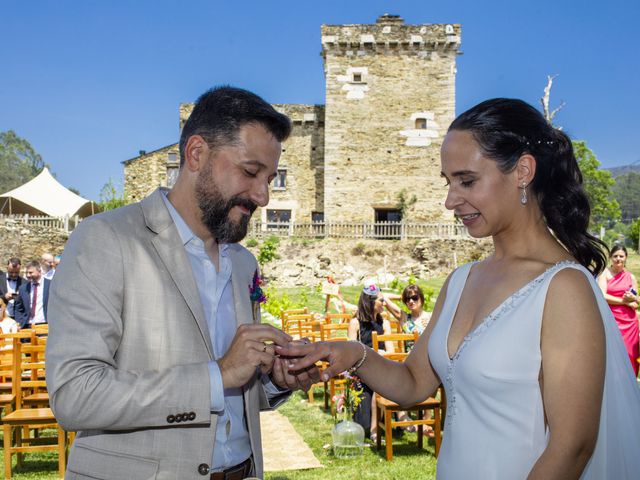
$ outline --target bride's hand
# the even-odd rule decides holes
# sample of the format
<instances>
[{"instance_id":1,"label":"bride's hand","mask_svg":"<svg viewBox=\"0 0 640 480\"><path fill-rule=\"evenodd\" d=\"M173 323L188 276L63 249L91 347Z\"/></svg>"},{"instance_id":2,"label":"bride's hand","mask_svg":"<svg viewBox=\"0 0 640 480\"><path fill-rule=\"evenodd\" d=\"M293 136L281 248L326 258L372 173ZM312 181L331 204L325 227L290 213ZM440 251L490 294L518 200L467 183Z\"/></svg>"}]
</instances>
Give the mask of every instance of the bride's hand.
<instances>
[{"instance_id":1,"label":"bride's hand","mask_svg":"<svg viewBox=\"0 0 640 480\"><path fill-rule=\"evenodd\" d=\"M285 347L276 346L276 353L283 357L288 357L286 360L288 368L292 372L298 371L309 367L319 361L325 361L330 364L321 374L322 381L327 381L331 378L337 376L350 368L363 358L364 347L360 342L350 341L338 341L336 342L319 342L307 344L301 344L297 342L291 342Z\"/></svg>"}]
</instances>

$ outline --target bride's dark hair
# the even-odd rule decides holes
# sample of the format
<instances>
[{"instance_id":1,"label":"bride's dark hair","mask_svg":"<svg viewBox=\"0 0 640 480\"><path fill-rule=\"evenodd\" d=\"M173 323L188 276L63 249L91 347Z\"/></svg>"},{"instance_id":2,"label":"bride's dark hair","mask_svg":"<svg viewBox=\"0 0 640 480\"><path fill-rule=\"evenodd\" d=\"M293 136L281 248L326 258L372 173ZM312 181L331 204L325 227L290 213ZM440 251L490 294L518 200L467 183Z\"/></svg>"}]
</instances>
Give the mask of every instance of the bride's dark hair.
<instances>
[{"instance_id":1,"label":"bride's dark hair","mask_svg":"<svg viewBox=\"0 0 640 480\"><path fill-rule=\"evenodd\" d=\"M531 154L536 160L536 172L530 187L537 199L548 226L577 261L596 275L604 269L607 262L606 245L588 232L590 205L582 184L582 175L573 151L572 143L566 134L550 125L538 110L525 102L515 99L496 98L482 102L458 116L448 130L469 131L487 157L496 161L500 170L504 173L510 172L516 167L518 159L524 154Z\"/></svg>"}]
</instances>

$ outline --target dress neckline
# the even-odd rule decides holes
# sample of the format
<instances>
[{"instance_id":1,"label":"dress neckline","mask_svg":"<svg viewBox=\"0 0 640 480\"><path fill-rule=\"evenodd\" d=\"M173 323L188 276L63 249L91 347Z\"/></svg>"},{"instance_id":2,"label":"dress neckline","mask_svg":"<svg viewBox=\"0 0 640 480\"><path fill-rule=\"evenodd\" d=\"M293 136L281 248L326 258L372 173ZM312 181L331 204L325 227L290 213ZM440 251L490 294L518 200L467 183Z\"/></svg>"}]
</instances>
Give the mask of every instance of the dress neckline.
<instances>
[{"instance_id":1,"label":"dress neckline","mask_svg":"<svg viewBox=\"0 0 640 480\"><path fill-rule=\"evenodd\" d=\"M549 267L508 296L493 309L490 313L486 315L476 327L472 329L464 336L455 353L451 356L449 349L448 342L450 333L459 305L460 300L470 273L471 269L477 262L470 263L467 269L464 277L462 287L458 291L455 310L451 320L449 323L445 340L445 349L448 361L452 363L457 360L462 352L471 340L489 327L497 319L512 308L516 301L521 297L527 294L547 277L551 273L561 269L567 266L579 266L577 262L569 260L563 260Z\"/></svg>"}]
</instances>

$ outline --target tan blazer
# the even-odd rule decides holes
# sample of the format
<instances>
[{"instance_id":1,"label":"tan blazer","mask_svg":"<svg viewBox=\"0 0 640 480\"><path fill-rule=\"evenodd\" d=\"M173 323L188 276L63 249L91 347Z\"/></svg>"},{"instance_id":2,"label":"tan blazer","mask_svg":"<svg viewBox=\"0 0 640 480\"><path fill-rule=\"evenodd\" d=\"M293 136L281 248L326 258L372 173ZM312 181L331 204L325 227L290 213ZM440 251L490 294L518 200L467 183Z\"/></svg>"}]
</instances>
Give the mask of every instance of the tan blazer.
<instances>
[{"instance_id":1,"label":"tan blazer","mask_svg":"<svg viewBox=\"0 0 640 480\"><path fill-rule=\"evenodd\" d=\"M69 459L67 479L204 479L203 471L211 464L217 416L210 413L210 386L207 362L213 359L211 340L191 267L177 230L163 201L159 189L141 202L86 219L76 228L66 245L63 258L52 285L49 307L50 328L47 349L47 382L53 410L60 424L67 430L78 431ZM230 246L233 294L238 325L253 322L249 288L257 265L254 257L239 244ZM262 455L258 410L269 407L261 383L257 377L245 387L245 413L258 477L262 475Z\"/></svg>"}]
</instances>

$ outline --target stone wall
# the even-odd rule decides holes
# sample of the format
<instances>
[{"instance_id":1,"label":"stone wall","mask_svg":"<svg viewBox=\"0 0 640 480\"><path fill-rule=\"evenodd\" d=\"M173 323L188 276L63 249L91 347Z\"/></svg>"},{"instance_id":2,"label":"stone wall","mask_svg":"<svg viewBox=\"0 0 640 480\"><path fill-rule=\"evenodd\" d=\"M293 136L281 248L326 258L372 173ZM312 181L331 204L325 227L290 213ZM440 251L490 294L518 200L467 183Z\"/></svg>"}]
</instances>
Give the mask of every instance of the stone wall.
<instances>
[{"instance_id":1,"label":"stone wall","mask_svg":"<svg viewBox=\"0 0 640 480\"><path fill-rule=\"evenodd\" d=\"M440 175L439 152L444 135L455 114L455 62L460 41L460 25L405 25L398 17L384 16L374 25L322 25L322 43L326 82L325 147L325 220L374 221L374 208L391 209L397 207L397 195L403 189L418 200L406 219L410 221L436 221L449 218L444 208L446 189Z\"/></svg>"},{"instance_id":2,"label":"stone wall","mask_svg":"<svg viewBox=\"0 0 640 480\"><path fill-rule=\"evenodd\" d=\"M405 25L401 17L384 15L373 25L323 25L321 29L326 87L326 105L275 105L278 109L289 115L293 123L292 136L284 143L280 166L287 171L287 188L273 190L269 206L256 214L267 221L267 210L291 210L291 218L297 222L311 221L313 213L322 214L326 221L375 221L375 210L392 210L398 208L398 196L403 189L408 200L415 196L417 201L405 214L405 221L448 221L452 215L444 209L446 188L440 176L439 151L444 135L455 114L455 66L460 44L460 25ZM167 156L178 151L178 145L174 144L125 162L125 198L127 202L138 201L157 187L170 184L167 174ZM184 103L179 108L180 130L193 110L193 103Z\"/></svg>"},{"instance_id":3,"label":"stone wall","mask_svg":"<svg viewBox=\"0 0 640 480\"><path fill-rule=\"evenodd\" d=\"M290 137L283 143L279 169L286 170L286 182L285 189L271 188L269 205L258 214L263 222L267 221L266 209L280 209L291 210L293 220L297 222L310 222L312 212L324 212L324 106L318 105L274 105L277 110L289 116L292 122L292 131Z\"/></svg>"},{"instance_id":4,"label":"stone wall","mask_svg":"<svg viewBox=\"0 0 640 480\"><path fill-rule=\"evenodd\" d=\"M131 203L139 201L149 194L159 186L169 186L168 177L168 172L172 170L176 173L179 165L179 149L178 144L173 144L151 152L142 154L138 157L124 162L124 198L127 203Z\"/></svg>"},{"instance_id":5,"label":"stone wall","mask_svg":"<svg viewBox=\"0 0 640 480\"><path fill-rule=\"evenodd\" d=\"M268 263L262 268L263 276L270 282L279 287L316 286L330 275L341 285L360 285L366 278L398 278L404 281L411 275L421 279L446 276L458 265L482 259L492 251L491 239L474 239L403 241L334 239L309 241L285 238L281 240L276 249L279 258ZM257 255L262 242L258 242L256 246L249 249Z\"/></svg>"},{"instance_id":6,"label":"stone wall","mask_svg":"<svg viewBox=\"0 0 640 480\"><path fill-rule=\"evenodd\" d=\"M2 218L0 221L0 269L5 270L7 260L11 257L15 256L21 259L23 267L28 262L32 260L40 260L41 255L46 252L50 252L54 255L60 255L68 238L68 234L65 232L38 225L26 225L21 222L17 222L9 218Z\"/></svg>"}]
</instances>

